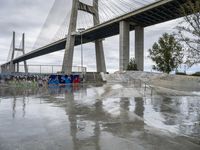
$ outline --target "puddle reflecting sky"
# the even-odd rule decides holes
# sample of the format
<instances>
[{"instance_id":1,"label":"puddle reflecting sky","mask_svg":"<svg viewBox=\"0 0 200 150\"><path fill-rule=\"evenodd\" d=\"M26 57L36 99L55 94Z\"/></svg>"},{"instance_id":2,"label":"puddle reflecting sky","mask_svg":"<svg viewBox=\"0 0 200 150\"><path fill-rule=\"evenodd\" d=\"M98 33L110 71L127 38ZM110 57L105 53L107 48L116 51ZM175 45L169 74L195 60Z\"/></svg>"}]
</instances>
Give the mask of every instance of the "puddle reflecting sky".
<instances>
[{"instance_id":1,"label":"puddle reflecting sky","mask_svg":"<svg viewBox=\"0 0 200 150\"><path fill-rule=\"evenodd\" d=\"M27 90L2 88L0 92L0 150L67 150L108 150L113 149L117 150L148 149L188 149L200 149L200 97L196 96L167 96L145 94L142 88L132 86L128 88L122 85L105 85L101 86L68 86L63 88L53 87L46 89ZM129 91L129 97L125 97L124 91ZM120 92L123 92L122 97L120 97ZM108 93L118 93L113 95ZM138 97L139 93L142 96ZM131 97L130 93L133 93Z\"/></svg>"}]
</instances>

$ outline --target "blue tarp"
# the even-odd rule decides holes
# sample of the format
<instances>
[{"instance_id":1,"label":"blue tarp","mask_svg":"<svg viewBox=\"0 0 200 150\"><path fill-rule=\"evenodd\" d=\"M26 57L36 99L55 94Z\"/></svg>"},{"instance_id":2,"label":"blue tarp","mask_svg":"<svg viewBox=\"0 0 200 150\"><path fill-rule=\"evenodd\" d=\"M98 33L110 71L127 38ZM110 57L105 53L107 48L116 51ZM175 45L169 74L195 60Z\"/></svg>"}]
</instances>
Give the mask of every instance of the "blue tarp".
<instances>
[{"instance_id":1,"label":"blue tarp","mask_svg":"<svg viewBox=\"0 0 200 150\"><path fill-rule=\"evenodd\" d=\"M50 75L48 80L48 84L58 85L61 84L61 85L68 84L76 83L80 83L80 76L78 75Z\"/></svg>"}]
</instances>

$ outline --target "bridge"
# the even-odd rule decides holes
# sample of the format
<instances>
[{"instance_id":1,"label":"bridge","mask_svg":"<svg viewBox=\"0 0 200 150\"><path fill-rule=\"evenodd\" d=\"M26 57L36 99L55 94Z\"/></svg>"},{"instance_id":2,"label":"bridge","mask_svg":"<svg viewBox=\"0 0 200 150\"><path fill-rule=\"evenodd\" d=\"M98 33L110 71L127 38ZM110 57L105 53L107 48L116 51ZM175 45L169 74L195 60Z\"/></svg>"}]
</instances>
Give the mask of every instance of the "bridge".
<instances>
[{"instance_id":1,"label":"bridge","mask_svg":"<svg viewBox=\"0 0 200 150\"><path fill-rule=\"evenodd\" d=\"M18 67L20 62L24 62L26 67L26 60L51 53L57 51L65 49L64 60L63 59L62 71L68 74L72 72L72 67L74 47L83 43L95 42L97 68L97 72L106 72L106 68L104 54L102 38L103 39L119 34L120 47L119 59L119 70L121 71L126 70L127 66L129 62L129 50L130 52L129 43L130 39L129 32L135 30L135 57L137 65L139 70L143 71L144 67L144 28L153 25L164 22L183 17L183 15L180 10L182 6L188 1L186 0L159 0L127 13L104 22L100 23L98 7L98 0L93 0L93 5L89 5L79 1L80 0L73 0L70 22L67 36L62 39L58 40L54 42L34 50L21 56L16 58L12 57L12 59L6 63L1 65L1 70L4 72L8 71L15 72L19 70ZM93 15L94 26L85 30L78 34L76 31L77 19L77 14L79 10L84 11ZM17 50L14 46L12 54L16 50ZM194 0L192 2L194 3L198 0ZM24 48L20 49L24 52ZM27 68L24 70L28 72ZM13 39L14 41L14 34Z\"/></svg>"}]
</instances>

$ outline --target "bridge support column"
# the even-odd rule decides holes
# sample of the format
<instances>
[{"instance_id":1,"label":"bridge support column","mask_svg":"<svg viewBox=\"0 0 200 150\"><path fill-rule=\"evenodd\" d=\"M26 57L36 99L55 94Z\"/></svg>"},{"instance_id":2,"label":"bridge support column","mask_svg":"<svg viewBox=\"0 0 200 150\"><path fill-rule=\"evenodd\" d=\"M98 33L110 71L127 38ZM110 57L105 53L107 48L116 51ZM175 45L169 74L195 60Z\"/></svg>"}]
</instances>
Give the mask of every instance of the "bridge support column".
<instances>
[{"instance_id":1,"label":"bridge support column","mask_svg":"<svg viewBox=\"0 0 200 150\"><path fill-rule=\"evenodd\" d=\"M16 72L19 73L19 63L16 64L16 70L17 68Z\"/></svg>"},{"instance_id":2,"label":"bridge support column","mask_svg":"<svg viewBox=\"0 0 200 150\"><path fill-rule=\"evenodd\" d=\"M3 66L2 69L2 73L6 73L7 71L6 66Z\"/></svg>"},{"instance_id":3,"label":"bridge support column","mask_svg":"<svg viewBox=\"0 0 200 150\"><path fill-rule=\"evenodd\" d=\"M129 43L130 37L129 33L130 29L130 25L129 22L123 21L121 21L120 24L120 41L119 45L120 43L119 58L120 59L119 62L120 60L119 66L119 70L122 71L126 70L129 62L129 46L130 48Z\"/></svg>"},{"instance_id":4,"label":"bridge support column","mask_svg":"<svg viewBox=\"0 0 200 150\"><path fill-rule=\"evenodd\" d=\"M11 69L10 64L8 64L6 68L7 68L7 73L9 73L11 72L10 69L11 71L10 67Z\"/></svg>"},{"instance_id":5,"label":"bridge support column","mask_svg":"<svg viewBox=\"0 0 200 150\"><path fill-rule=\"evenodd\" d=\"M100 40L96 40L95 43L96 56L96 60L97 72L102 72L106 73L105 57L104 56L103 42L100 38ZM95 11L94 15L93 16L94 25L98 25L100 22L99 16L98 5L98 1L100 0L93 0L93 7Z\"/></svg>"},{"instance_id":6,"label":"bridge support column","mask_svg":"<svg viewBox=\"0 0 200 150\"><path fill-rule=\"evenodd\" d=\"M144 28L139 26L135 28L135 60L137 65L137 69L140 71L143 71L144 69Z\"/></svg>"},{"instance_id":7,"label":"bridge support column","mask_svg":"<svg viewBox=\"0 0 200 150\"><path fill-rule=\"evenodd\" d=\"M12 48L11 61L10 60L9 71L10 73L15 72L15 67L13 61L15 53L15 32L13 32L13 41L12 45L13 43Z\"/></svg>"},{"instance_id":8,"label":"bridge support column","mask_svg":"<svg viewBox=\"0 0 200 150\"><path fill-rule=\"evenodd\" d=\"M79 0L73 0L72 9L70 20L70 22L68 32L67 40L66 44L64 57L63 61L62 72L64 72L66 74L71 74L72 70L73 60L74 49L75 41L75 35L72 34L76 32L77 17L78 13Z\"/></svg>"},{"instance_id":9,"label":"bridge support column","mask_svg":"<svg viewBox=\"0 0 200 150\"><path fill-rule=\"evenodd\" d=\"M25 35L23 32L22 37L22 52L24 56L25 54ZM28 68L26 60L24 62L24 69L25 73L28 73ZM18 64L17 62L18 68L17 67L18 71L16 72L19 72L19 62Z\"/></svg>"},{"instance_id":10,"label":"bridge support column","mask_svg":"<svg viewBox=\"0 0 200 150\"><path fill-rule=\"evenodd\" d=\"M9 64L7 64L4 66L5 72L5 73L9 72Z\"/></svg>"},{"instance_id":11,"label":"bridge support column","mask_svg":"<svg viewBox=\"0 0 200 150\"><path fill-rule=\"evenodd\" d=\"M97 68L97 72L102 72L106 73L105 56L104 58L103 44L102 40L99 40L95 41L96 56L96 62Z\"/></svg>"},{"instance_id":12,"label":"bridge support column","mask_svg":"<svg viewBox=\"0 0 200 150\"><path fill-rule=\"evenodd\" d=\"M5 66L3 64L1 67L1 73L5 73L6 71Z\"/></svg>"},{"instance_id":13,"label":"bridge support column","mask_svg":"<svg viewBox=\"0 0 200 150\"><path fill-rule=\"evenodd\" d=\"M28 73L28 68L27 63L28 62L24 61L24 67L25 73Z\"/></svg>"},{"instance_id":14,"label":"bridge support column","mask_svg":"<svg viewBox=\"0 0 200 150\"><path fill-rule=\"evenodd\" d=\"M10 73L14 73L15 71L15 63L14 65L13 61L10 62L9 71Z\"/></svg>"}]
</instances>

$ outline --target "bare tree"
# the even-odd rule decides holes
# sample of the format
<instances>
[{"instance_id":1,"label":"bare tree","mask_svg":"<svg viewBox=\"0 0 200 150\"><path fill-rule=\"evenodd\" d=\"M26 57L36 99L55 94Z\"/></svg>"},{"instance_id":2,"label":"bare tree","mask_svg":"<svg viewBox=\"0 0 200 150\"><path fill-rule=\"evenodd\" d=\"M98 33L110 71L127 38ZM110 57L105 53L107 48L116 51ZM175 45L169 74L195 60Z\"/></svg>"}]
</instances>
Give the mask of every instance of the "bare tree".
<instances>
[{"instance_id":1,"label":"bare tree","mask_svg":"<svg viewBox=\"0 0 200 150\"><path fill-rule=\"evenodd\" d=\"M178 40L183 43L186 47L187 50L185 56L186 54L186 61L185 63L190 67L196 64L200 63L200 0L196 0L194 3L194 0L188 0L181 8L181 13L185 16L183 20L177 27L178 32L177 35Z\"/></svg>"}]
</instances>

